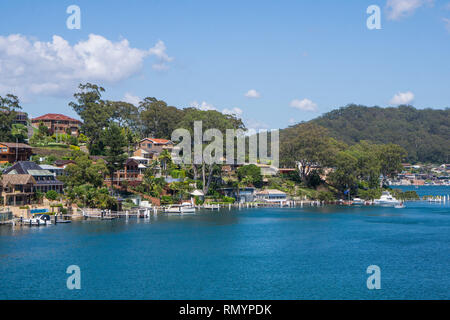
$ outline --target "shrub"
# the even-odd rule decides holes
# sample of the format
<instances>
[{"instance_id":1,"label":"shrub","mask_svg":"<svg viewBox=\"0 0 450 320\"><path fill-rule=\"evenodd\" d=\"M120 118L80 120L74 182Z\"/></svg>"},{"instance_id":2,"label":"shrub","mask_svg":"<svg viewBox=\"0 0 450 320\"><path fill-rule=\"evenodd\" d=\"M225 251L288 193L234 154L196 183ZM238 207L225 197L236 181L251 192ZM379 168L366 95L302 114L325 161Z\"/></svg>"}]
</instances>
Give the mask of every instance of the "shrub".
<instances>
[{"instance_id":1,"label":"shrub","mask_svg":"<svg viewBox=\"0 0 450 320\"><path fill-rule=\"evenodd\" d=\"M46 198L49 200L53 201L58 199L59 198L59 194L55 191L53 190L49 190L46 194Z\"/></svg>"}]
</instances>

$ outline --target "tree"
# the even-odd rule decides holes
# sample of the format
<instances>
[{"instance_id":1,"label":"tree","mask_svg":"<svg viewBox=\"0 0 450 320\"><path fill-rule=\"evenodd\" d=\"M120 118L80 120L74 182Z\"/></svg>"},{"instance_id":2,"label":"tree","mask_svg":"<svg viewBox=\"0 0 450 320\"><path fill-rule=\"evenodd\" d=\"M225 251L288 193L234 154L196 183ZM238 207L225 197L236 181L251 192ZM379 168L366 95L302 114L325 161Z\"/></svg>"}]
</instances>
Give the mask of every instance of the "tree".
<instances>
[{"instance_id":1,"label":"tree","mask_svg":"<svg viewBox=\"0 0 450 320\"><path fill-rule=\"evenodd\" d=\"M398 145L392 144L387 144L380 147L379 153L379 157L381 169L381 173L382 173L384 177L392 177L403 169L402 163L403 159L407 156L406 150Z\"/></svg>"},{"instance_id":2,"label":"tree","mask_svg":"<svg viewBox=\"0 0 450 320\"><path fill-rule=\"evenodd\" d=\"M11 133L14 138L15 138L16 142L23 143L28 137L28 130L26 126L22 124L13 124L12 127Z\"/></svg>"},{"instance_id":3,"label":"tree","mask_svg":"<svg viewBox=\"0 0 450 320\"><path fill-rule=\"evenodd\" d=\"M102 141L105 148L105 154L106 166L109 172L111 179L111 184L113 184L114 173L118 170L122 169L126 160L128 156L124 151L124 150L127 145L126 139L120 127L116 123L112 123L102 132Z\"/></svg>"},{"instance_id":4,"label":"tree","mask_svg":"<svg viewBox=\"0 0 450 320\"><path fill-rule=\"evenodd\" d=\"M326 129L311 123L304 123L284 130L280 136L280 163L289 166L297 165L301 179L306 182L307 178L316 167L332 166L335 161L336 154L345 147L343 144L330 137Z\"/></svg>"},{"instance_id":5,"label":"tree","mask_svg":"<svg viewBox=\"0 0 450 320\"><path fill-rule=\"evenodd\" d=\"M59 193L54 190L50 190L46 192L45 196L48 200L53 201L57 200L58 198L59 200Z\"/></svg>"},{"instance_id":6,"label":"tree","mask_svg":"<svg viewBox=\"0 0 450 320\"><path fill-rule=\"evenodd\" d=\"M4 97L0 96L0 141L9 142L15 142L15 138L12 133L13 124L17 114L17 111L21 109L18 97L12 94L8 94Z\"/></svg>"},{"instance_id":7,"label":"tree","mask_svg":"<svg viewBox=\"0 0 450 320\"><path fill-rule=\"evenodd\" d=\"M104 181L104 177L107 171L107 169L103 161L99 160L96 164L91 160L90 160L88 155L80 151L76 152L73 152L73 157L76 164L70 164L66 167L65 172L66 174L59 177L58 179L62 180L68 190L84 185L90 185L95 188L98 188L102 186Z\"/></svg>"},{"instance_id":8,"label":"tree","mask_svg":"<svg viewBox=\"0 0 450 320\"><path fill-rule=\"evenodd\" d=\"M168 172L171 168L172 164L172 160L170 152L166 149L164 149L160 154L158 158L158 162L159 161L162 173L166 178L167 176Z\"/></svg>"},{"instance_id":9,"label":"tree","mask_svg":"<svg viewBox=\"0 0 450 320\"><path fill-rule=\"evenodd\" d=\"M203 111L195 108L186 108L184 111L184 115L179 124L181 128L188 130L193 137L194 125L195 121L201 121L203 131L210 129L218 129L224 136L227 129L246 129L242 121L242 120L233 115L226 115L214 110ZM217 164L207 164L202 160L202 164L193 164L192 166L194 174L194 180L197 180L199 175L199 170L201 170L202 186L202 190L205 195L208 193L213 177L221 174L221 166ZM193 144L194 142L192 138L192 152L194 151ZM207 144L205 142L203 146L204 148ZM225 145L225 138L224 143Z\"/></svg>"},{"instance_id":10,"label":"tree","mask_svg":"<svg viewBox=\"0 0 450 320\"><path fill-rule=\"evenodd\" d=\"M239 181L243 182L247 185L251 185L256 187L259 188L261 187L263 182L263 178L261 174L261 169L257 166L254 164L249 164L251 165L246 165L241 167L237 169L237 174Z\"/></svg>"},{"instance_id":11,"label":"tree","mask_svg":"<svg viewBox=\"0 0 450 320\"><path fill-rule=\"evenodd\" d=\"M143 134L150 137L157 138L170 139L173 131L178 128L178 124L182 118L184 111L172 106L168 106L166 102L152 97L148 97L141 101L139 105L142 129Z\"/></svg>"},{"instance_id":12,"label":"tree","mask_svg":"<svg viewBox=\"0 0 450 320\"><path fill-rule=\"evenodd\" d=\"M69 106L73 108L81 118L83 122L81 130L89 139L88 144L88 148L91 154L101 154L103 149L101 136L102 134L103 128L107 128L112 119L114 114L114 105L101 99L102 94L105 90L103 88L91 83L79 84L79 92L74 94L76 102L70 102Z\"/></svg>"}]
</instances>

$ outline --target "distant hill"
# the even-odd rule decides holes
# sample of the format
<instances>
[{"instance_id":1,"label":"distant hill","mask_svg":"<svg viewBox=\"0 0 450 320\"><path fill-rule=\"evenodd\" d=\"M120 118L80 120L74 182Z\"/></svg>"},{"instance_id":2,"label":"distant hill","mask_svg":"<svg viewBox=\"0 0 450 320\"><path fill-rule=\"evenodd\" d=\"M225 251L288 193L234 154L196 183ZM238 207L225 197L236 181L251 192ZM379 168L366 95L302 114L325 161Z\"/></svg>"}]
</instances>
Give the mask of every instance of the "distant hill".
<instances>
[{"instance_id":1,"label":"distant hill","mask_svg":"<svg viewBox=\"0 0 450 320\"><path fill-rule=\"evenodd\" d=\"M410 106L404 106L384 108L378 107L369 107L358 105L350 105L325 114L310 121L328 129L331 136L350 145L363 140L369 140L376 143L395 143L406 149L408 153L408 162L450 163L450 109L441 110L425 109L420 110Z\"/></svg>"}]
</instances>

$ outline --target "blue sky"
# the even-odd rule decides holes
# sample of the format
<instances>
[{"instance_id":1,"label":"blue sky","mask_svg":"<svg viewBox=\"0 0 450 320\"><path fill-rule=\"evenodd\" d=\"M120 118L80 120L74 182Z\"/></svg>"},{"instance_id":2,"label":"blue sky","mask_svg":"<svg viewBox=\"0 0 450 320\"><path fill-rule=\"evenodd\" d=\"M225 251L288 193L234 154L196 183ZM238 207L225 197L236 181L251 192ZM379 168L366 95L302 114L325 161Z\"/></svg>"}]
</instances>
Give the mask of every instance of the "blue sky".
<instances>
[{"instance_id":1,"label":"blue sky","mask_svg":"<svg viewBox=\"0 0 450 320\"><path fill-rule=\"evenodd\" d=\"M294 123L311 119L338 107L351 103L385 106L406 102L420 108L449 108L450 94L450 0L316 1L127 1L45 1L3 0L0 5L2 16L0 23L0 96L12 91L20 96L23 108L33 116L54 112L75 115L68 105L79 82L90 81L106 87L105 98L132 101L149 96L164 100L170 105L179 107L194 106L238 113L251 128L282 128ZM381 30L370 30L366 27L367 7L374 4L381 8ZM81 30L68 30L66 8L73 4L81 8Z\"/></svg>"}]
</instances>

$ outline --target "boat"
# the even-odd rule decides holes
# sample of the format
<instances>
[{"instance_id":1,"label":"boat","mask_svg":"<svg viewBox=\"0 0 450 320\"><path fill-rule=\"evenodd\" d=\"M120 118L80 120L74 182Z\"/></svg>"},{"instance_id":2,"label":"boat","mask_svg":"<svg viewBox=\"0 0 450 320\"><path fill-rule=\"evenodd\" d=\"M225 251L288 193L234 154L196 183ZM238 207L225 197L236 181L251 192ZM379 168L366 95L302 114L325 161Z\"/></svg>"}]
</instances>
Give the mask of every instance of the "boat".
<instances>
[{"instance_id":1,"label":"boat","mask_svg":"<svg viewBox=\"0 0 450 320\"><path fill-rule=\"evenodd\" d=\"M184 202L181 204L176 204L170 205L166 208L164 210L165 213L169 213L188 214L195 213L195 207L189 202Z\"/></svg>"},{"instance_id":2,"label":"boat","mask_svg":"<svg viewBox=\"0 0 450 320\"><path fill-rule=\"evenodd\" d=\"M405 205L402 203L400 203L394 206L396 209L400 209L405 208Z\"/></svg>"},{"instance_id":3,"label":"boat","mask_svg":"<svg viewBox=\"0 0 450 320\"><path fill-rule=\"evenodd\" d=\"M393 197L388 191L383 191L381 196L379 199L375 199L374 202L375 205L398 205L402 202Z\"/></svg>"},{"instance_id":4,"label":"boat","mask_svg":"<svg viewBox=\"0 0 450 320\"><path fill-rule=\"evenodd\" d=\"M364 205L365 203L365 201L359 198L354 198L352 204L355 205Z\"/></svg>"},{"instance_id":5,"label":"boat","mask_svg":"<svg viewBox=\"0 0 450 320\"><path fill-rule=\"evenodd\" d=\"M27 225L32 225L36 226L43 225L50 225L52 224L50 216L46 214L36 214L31 218L22 220L22 224Z\"/></svg>"}]
</instances>

